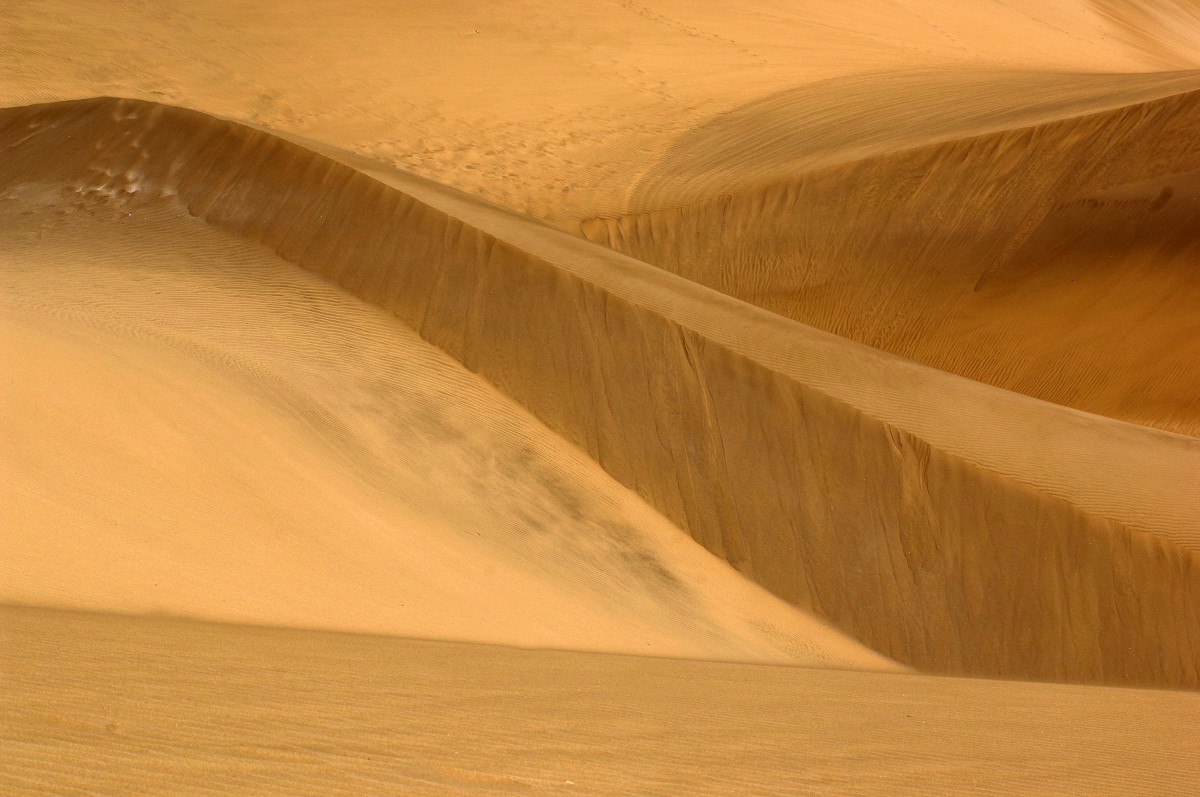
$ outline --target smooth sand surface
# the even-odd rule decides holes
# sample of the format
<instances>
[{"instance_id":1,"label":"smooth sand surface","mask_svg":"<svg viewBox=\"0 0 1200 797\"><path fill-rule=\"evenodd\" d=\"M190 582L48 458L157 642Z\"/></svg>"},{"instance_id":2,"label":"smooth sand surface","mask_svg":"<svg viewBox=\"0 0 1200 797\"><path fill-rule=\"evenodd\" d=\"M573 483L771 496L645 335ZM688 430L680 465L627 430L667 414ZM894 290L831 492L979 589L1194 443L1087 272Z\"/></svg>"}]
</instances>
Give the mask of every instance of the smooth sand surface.
<instances>
[{"instance_id":1,"label":"smooth sand surface","mask_svg":"<svg viewBox=\"0 0 1200 797\"><path fill-rule=\"evenodd\" d=\"M1200 746L1193 732L1200 694L1072 686L517 650L484 646L5 608L0 610L0 663L14 688L0 692L0 790L23 794L107 793L351 795L400 794L619 794L675 795L914 794L1162 795L1191 793Z\"/></svg>"},{"instance_id":2,"label":"smooth sand surface","mask_svg":"<svg viewBox=\"0 0 1200 797\"><path fill-rule=\"evenodd\" d=\"M1182 0L768 2L737 11L711 2L249 4L31 1L0 18L0 599L4 692L0 777L10 792L302 793L580 791L595 793L1185 793L1195 778L1192 693L1069 685L1200 687L1200 284L1195 277L1200 223L1200 11Z\"/></svg>"}]
</instances>

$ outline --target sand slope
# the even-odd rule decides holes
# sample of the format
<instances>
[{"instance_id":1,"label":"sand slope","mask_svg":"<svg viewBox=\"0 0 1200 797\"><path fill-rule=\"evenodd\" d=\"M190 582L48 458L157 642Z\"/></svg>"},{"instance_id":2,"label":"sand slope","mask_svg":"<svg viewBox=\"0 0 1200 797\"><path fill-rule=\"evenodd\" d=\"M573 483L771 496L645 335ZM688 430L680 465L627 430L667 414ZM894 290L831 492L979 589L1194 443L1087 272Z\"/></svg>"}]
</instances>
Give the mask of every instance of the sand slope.
<instances>
[{"instance_id":1,"label":"sand slope","mask_svg":"<svg viewBox=\"0 0 1200 797\"><path fill-rule=\"evenodd\" d=\"M818 169L912 149L1113 110L1200 88L1200 72L1193 70L1128 73L1090 73L1003 69L925 69L917 70L876 70L805 82L724 111L682 133L655 164L639 176L622 215L680 208L723 197L735 197L802 177ZM841 190L869 197L875 185L847 178ZM970 168L981 165L972 158Z\"/></svg>"},{"instance_id":2,"label":"sand slope","mask_svg":"<svg viewBox=\"0 0 1200 797\"><path fill-rule=\"evenodd\" d=\"M783 182L770 181L783 167L758 172L760 185L718 195L686 207L583 224L585 236L791 318L948 371L1091 412L1192 435L1200 433L1200 351L1192 344L1200 330L1200 286L1195 277L1197 216L1195 171L1200 167L1200 93L1186 93L1105 112L956 140L819 169ZM786 151L788 140L771 140ZM1194 72L1178 79L1194 83ZM1098 83L1112 88L1114 77Z\"/></svg>"},{"instance_id":3,"label":"sand slope","mask_svg":"<svg viewBox=\"0 0 1200 797\"><path fill-rule=\"evenodd\" d=\"M20 794L105 793L368 795L407 792L426 794L911 794L1159 795L1188 793L1194 788L1200 694L1004 682L511 650L467 645L6 609L0 611L0 666L12 688L0 693L0 790Z\"/></svg>"},{"instance_id":4,"label":"sand slope","mask_svg":"<svg viewBox=\"0 0 1200 797\"><path fill-rule=\"evenodd\" d=\"M901 361L768 314L663 272L419 181L412 187L429 205L292 143L203 115L128 101L98 100L9 111L1 133L20 150L31 180L63 185L67 200L101 190L132 211L155 195L171 197L193 215L327 277L411 323L419 333L510 394L705 545L763 586L898 660L937 671L1123 683L1195 684L1198 530L1197 441L1057 408Z\"/></svg>"},{"instance_id":5,"label":"sand slope","mask_svg":"<svg viewBox=\"0 0 1200 797\"><path fill-rule=\"evenodd\" d=\"M869 667L890 665L740 578L533 419L389 317L311 275L157 202L129 206L49 185L17 184L0 200L0 264L4 438L0 600L518 645L743 660L786 660Z\"/></svg>"},{"instance_id":6,"label":"sand slope","mask_svg":"<svg viewBox=\"0 0 1200 797\"><path fill-rule=\"evenodd\" d=\"M22 0L0 12L0 683L0 791L7 793L896 793L1165 794L1195 790L1194 694L947 677L961 675L1151 687L1200 687L1200 364L1196 359L1200 197L1200 13L1192 0L765 0L743 8L708 0L515 0L509 3L312 0L270 4L217 0Z\"/></svg>"}]
</instances>

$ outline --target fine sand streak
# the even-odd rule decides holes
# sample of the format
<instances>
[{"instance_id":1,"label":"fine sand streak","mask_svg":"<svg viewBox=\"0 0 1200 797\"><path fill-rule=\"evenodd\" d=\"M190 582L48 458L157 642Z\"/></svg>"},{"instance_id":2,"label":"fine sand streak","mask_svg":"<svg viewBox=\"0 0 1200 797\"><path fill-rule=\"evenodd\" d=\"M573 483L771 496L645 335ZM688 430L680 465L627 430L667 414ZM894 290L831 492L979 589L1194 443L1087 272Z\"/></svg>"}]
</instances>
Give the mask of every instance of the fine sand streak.
<instances>
[{"instance_id":1,"label":"fine sand streak","mask_svg":"<svg viewBox=\"0 0 1200 797\"><path fill-rule=\"evenodd\" d=\"M932 671L1114 683L1196 686L1200 625L1200 489L1200 442L1046 404L900 360L767 313L646 265L416 180L406 194L291 142L203 114L134 101L101 99L8 110L0 118L4 163L0 183L40 182L74 184L134 172L142 189L129 202L172 193L196 217L262 245L396 314L428 339L517 399L708 547L771 591L821 615L887 655Z\"/></svg>"}]
</instances>

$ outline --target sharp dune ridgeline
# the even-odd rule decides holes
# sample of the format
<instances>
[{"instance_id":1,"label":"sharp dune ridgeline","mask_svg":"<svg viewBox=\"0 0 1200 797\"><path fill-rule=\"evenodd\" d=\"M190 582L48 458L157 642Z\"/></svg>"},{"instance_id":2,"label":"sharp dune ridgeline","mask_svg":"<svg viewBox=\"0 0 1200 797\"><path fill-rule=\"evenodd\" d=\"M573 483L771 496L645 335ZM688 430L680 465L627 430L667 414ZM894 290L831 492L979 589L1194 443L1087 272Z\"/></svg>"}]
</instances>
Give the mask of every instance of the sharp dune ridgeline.
<instances>
[{"instance_id":1,"label":"sharp dune ridgeline","mask_svg":"<svg viewBox=\"0 0 1200 797\"><path fill-rule=\"evenodd\" d=\"M131 209L161 197L210 225L261 245L394 314L425 338L514 398L709 549L768 590L900 662L934 672L1139 685L1196 685L1198 490L1200 447L1194 439L1093 416L994 389L862 347L753 308L651 267L462 197L430 190L425 202L292 142L195 112L128 100L98 99L7 111L1 135L31 173L10 176L9 183L49 183L79 197L102 192Z\"/></svg>"},{"instance_id":2,"label":"sharp dune ridgeline","mask_svg":"<svg viewBox=\"0 0 1200 797\"><path fill-rule=\"evenodd\" d=\"M743 171L739 186L679 207L582 223L585 237L791 318L950 372L1077 409L1194 436L1200 429L1200 349L1190 343L1200 335L1200 282L1196 278L1197 172L1200 167L1200 93L1191 91L1100 112L942 142L809 170L780 183L780 164L763 165L758 186L745 185L754 169ZM696 181L667 162L642 191L658 205L676 179L694 189ZM1127 76L1074 78L1094 91L1134 93ZM767 127L745 135L790 153L798 149ZM1197 73L1169 76L1156 85L1197 85ZM699 180L719 179L720 170Z\"/></svg>"},{"instance_id":3,"label":"sharp dune ridgeline","mask_svg":"<svg viewBox=\"0 0 1200 797\"><path fill-rule=\"evenodd\" d=\"M171 126L106 130L113 138L81 136L100 121L146 124L171 113L140 104L102 102L78 117L87 127L41 127L56 143L36 157L27 124L15 126L23 163L43 165L0 190L5 391L2 411L13 424L6 433L0 522L6 531L0 600L25 604L178 615L221 621L512 645L741 661L774 661L895 670L895 664L756 587L699 547L579 452L392 317L249 241L190 216L160 177L196 174L162 136ZM164 155L163 171L122 161L128 146ZM66 180L56 170L100 150L109 153ZM204 132L203 117L184 116L184 138ZM226 144L249 131L217 122Z\"/></svg>"}]
</instances>

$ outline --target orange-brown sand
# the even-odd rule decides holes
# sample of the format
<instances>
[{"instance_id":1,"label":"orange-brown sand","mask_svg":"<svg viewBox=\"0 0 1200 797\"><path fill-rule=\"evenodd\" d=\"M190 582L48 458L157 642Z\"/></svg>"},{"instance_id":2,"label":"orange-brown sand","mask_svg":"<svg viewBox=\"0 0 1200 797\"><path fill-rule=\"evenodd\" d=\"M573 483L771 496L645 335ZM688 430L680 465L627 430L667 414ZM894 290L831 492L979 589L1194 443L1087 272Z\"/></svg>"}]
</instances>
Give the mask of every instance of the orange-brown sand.
<instances>
[{"instance_id":1,"label":"orange-brown sand","mask_svg":"<svg viewBox=\"0 0 1200 797\"><path fill-rule=\"evenodd\" d=\"M0 791L23 794L104 793L353 795L438 794L856 795L861 794L1187 794L1193 788L1199 745L1193 732L1200 701L1195 693L1071 686L543 651L466 644L11 608L0 610L0 663L14 688L0 692L5 754L0 760Z\"/></svg>"},{"instance_id":2,"label":"orange-brown sand","mask_svg":"<svg viewBox=\"0 0 1200 797\"><path fill-rule=\"evenodd\" d=\"M765 3L738 11L714 2L443 4L303 2L277 6L33 0L0 23L0 597L4 694L0 782L10 792L339 793L565 791L593 793L1183 793L1193 778L1192 694L1154 690L1200 688L1200 283L1195 279L1200 225L1200 11L1179 0Z\"/></svg>"},{"instance_id":3,"label":"orange-brown sand","mask_svg":"<svg viewBox=\"0 0 1200 797\"><path fill-rule=\"evenodd\" d=\"M224 237L183 214L147 208L111 219L61 204L57 213L39 209L2 215L4 230L26 232L4 242L0 262L4 315L5 418L22 420L6 447L0 522L7 530L0 601L175 614L211 619L513 644L725 659L771 660L868 667L890 665L733 573L535 420L390 317L283 261ZM159 247L149 249L144 233L151 228Z\"/></svg>"}]
</instances>

